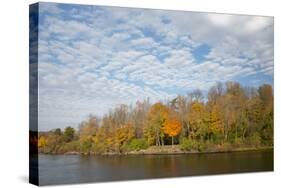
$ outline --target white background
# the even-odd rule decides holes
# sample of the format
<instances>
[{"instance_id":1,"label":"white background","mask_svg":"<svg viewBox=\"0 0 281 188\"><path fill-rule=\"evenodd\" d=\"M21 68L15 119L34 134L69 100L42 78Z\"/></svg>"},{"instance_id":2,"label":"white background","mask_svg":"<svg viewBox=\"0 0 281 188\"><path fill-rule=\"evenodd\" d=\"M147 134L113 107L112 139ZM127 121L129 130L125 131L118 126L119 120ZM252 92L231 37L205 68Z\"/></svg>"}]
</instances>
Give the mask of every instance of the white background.
<instances>
[{"instance_id":1,"label":"white background","mask_svg":"<svg viewBox=\"0 0 281 188\"><path fill-rule=\"evenodd\" d=\"M0 10L0 80L0 187L32 187L28 183L28 5L37 1L25 0L10 0L6 1L1 1ZM280 96L281 92L280 85L280 57L281 27L281 17L280 4L278 7L278 0L102 0L91 1L87 0L58 0L54 2L62 2L103 5L110 5L130 7L138 7L164 9L184 10L227 13L275 16L275 53L274 71L275 73L274 83L275 95L275 149L274 172L227 175L193 177L169 179L106 183L75 185L68 185L64 187L93 187L108 188L113 186L125 188L152 187L166 188L179 187L222 187L226 188L239 187L277 187L281 177L280 164L281 155L280 154L280 109L281 105Z\"/></svg>"}]
</instances>

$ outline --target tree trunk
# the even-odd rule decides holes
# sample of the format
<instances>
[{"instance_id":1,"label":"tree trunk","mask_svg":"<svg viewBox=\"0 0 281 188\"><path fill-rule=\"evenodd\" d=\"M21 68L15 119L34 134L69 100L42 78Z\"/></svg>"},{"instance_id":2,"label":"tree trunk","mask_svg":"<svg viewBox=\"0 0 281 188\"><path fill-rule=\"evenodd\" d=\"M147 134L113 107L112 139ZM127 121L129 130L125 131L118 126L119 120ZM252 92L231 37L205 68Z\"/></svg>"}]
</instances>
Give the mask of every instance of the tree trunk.
<instances>
[{"instance_id":1,"label":"tree trunk","mask_svg":"<svg viewBox=\"0 0 281 188\"><path fill-rule=\"evenodd\" d=\"M226 126L225 124L224 135L224 141L227 141L228 137L228 120Z\"/></svg>"},{"instance_id":2,"label":"tree trunk","mask_svg":"<svg viewBox=\"0 0 281 188\"><path fill-rule=\"evenodd\" d=\"M188 127L187 130L188 134L188 138L191 139L191 136L190 131L191 133L189 124L188 122L187 127Z\"/></svg>"},{"instance_id":3,"label":"tree trunk","mask_svg":"<svg viewBox=\"0 0 281 188\"><path fill-rule=\"evenodd\" d=\"M174 144L174 137L172 135L172 148Z\"/></svg>"},{"instance_id":4,"label":"tree trunk","mask_svg":"<svg viewBox=\"0 0 281 188\"><path fill-rule=\"evenodd\" d=\"M246 127L243 132L242 139L243 141L245 138L245 136L247 129Z\"/></svg>"},{"instance_id":5,"label":"tree trunk","mask_svg":"<svg viewBox=\"0 0 281 188\"><path fill-rule=\"evenodd\" d=\"M237 126L238 127L236 122L235 127L235 141L237 138L237 128L238 130Z\"/></svg>"},{"instance_id":6,"label":"tree trunk","mask_svg":"<svg viewBox=\"0 0 281 188\"><path fill-rule=\"evenodd\" d=\"M156 145L159 146L160 146L160 142L159 133L157 130L156 137Z\"/></svg>"}]
</instances>

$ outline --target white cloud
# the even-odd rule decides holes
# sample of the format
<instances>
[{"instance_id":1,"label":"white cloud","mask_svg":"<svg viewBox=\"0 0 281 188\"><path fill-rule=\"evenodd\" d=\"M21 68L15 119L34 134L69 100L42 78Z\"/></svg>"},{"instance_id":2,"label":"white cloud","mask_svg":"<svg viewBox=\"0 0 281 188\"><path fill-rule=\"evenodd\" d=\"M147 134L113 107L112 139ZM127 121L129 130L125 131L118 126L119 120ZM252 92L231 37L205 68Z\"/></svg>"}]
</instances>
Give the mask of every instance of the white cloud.
<instances>
[{"instance_id":1,"label":"white cloud","mask_svg":"<svg viewBox=\"0 0 281 188\"><path fill-rule=\"evenodd\" d=\"M230 25L233 21L235 18L235 16L234 15L224 14L207 14L207 18L215 25L226 27Z\"/></svg>"},{"instance_id":2,"label":"white cloud","mask_svg":"<svg viewBox=\"0 0 281 188\"><path fill-rule=\"evenodd\" d=\"M39 7L40 10L38 10L42 13L47 13L55 15L53 14L59 14L63 12L63 10L59 8L58 8L56 4L48 3L41 2L39 6Z\"/></svg>"},{"instance_id":3,"label":"white cloud","mask_svg":"<svg viewBox=\"0 0 281 188\"><path fill-rule=\"evenodd\" d=\"M146 37L137 39L131 41L132 47L133 47L140 49L149 49L153 48L158 47L158 44L151 38Z\"/></svg>"},{"instance_id":4,"label":"white cloud","mask_svg":"<svg viewBox=\"0 0 281 188\"><path fill-rule=\"evenodd\" d=\"M273 24L273 20L271 18L267 17L257 16L259 17L252 17L247 23L245 28L249 31L247 32L253 32L258 31L267 27L272 24Z\"/></svg>"}]
</instances>

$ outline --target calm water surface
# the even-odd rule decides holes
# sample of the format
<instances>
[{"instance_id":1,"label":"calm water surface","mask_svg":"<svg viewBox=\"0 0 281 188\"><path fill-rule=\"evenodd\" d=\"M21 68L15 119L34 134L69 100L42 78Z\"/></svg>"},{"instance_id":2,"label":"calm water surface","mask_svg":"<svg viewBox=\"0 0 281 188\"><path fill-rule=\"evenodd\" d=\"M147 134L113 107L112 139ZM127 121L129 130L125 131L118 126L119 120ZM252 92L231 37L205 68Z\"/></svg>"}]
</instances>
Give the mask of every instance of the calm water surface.
<instances>
[{"instance_id":1,"label":"calm water surface","mask_svg":"<svg viewBox=\"0 0 281 188\"><path fill-rule=\"evenodd\" d=\"M129 180L151 178L176 177L183 176L202 175L228 173L248 172L269 171L273 171L273 150L268 150L264 151L226 153L204 154L193 154L171 155L140 155L118 156L90 156L68 155L39 155L39 179L40 185L64 184L75 183L99 182L108 181Z\"/></svg>"}]
</instances>

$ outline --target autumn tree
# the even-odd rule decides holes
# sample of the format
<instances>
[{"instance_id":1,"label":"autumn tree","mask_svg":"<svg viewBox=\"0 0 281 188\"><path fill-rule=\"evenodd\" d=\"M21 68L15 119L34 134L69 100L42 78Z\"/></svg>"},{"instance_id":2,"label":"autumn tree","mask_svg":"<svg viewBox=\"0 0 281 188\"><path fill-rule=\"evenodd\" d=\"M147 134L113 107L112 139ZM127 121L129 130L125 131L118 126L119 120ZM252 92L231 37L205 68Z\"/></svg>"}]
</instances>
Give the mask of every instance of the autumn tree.
<instances>
[{"instance_id":1,"label":"autumn tree","mask_svg":"<svg viewBox=\"0 0 281 188\"><path fill-rule=\"evenodd\" d=\"M265 84L263 85L258 88L258 92L259 98L260 98L263 105L263 108L264 106L266 112L271 112L273 109L273 91L272 86L268 84Z\"/></svg>"},{"instance_id":2,"label":"autumn tree","mask_svg":"<svg viewBox=\"0 0 281 188\"><path fill-rule=\"evenodd\" d=\"M103 153L107 151L107 145L106 141L107 137L106 128L103 126L99 128L96 134L92 139L93 143L93 148L94 152L101 153Z\"/></svg>"},{"instance_id":3,"label":"autumn tree","mask_svg":"<svg viewBox=\"0 0 281 188\"><path fill-rule=\"evenodd\" d=\"M47 145L47 141L45 136L40 136L39 140L38 141L38 146L39 148L43 148L43 151L46 145Z\"/></svg>"},{"instance_id":4,"label":"autumn tree","mask_svg":"<svg viewBox=\"0 0 281 188\"><path fill-rule=\"evenodd\" d=\"M136 138L142 138L143 136L143 129L148 122L147 123L148 116L148 112L151 106L149 102L149 99L147 99L143 101L144 102L138 101L136 102L136 106L133 110L132 108L131 116L130 118L132 123L135 128L136 134Z\"/></svg>"},{"instance_id":5,"label":"autumn tree","mask_svg":"<svg viewBox=\"0 0 281 188\"><path fill-rule=\"evenodd\" d=\"M203 130L203 127L206 127L205 120L205 113L204 104L200 102L196 101L191 104L191 108L188 114L189 118L188 122L189 124L190 137L193 139L195 139L199 136L202 136L199 134L204 132L203 131L205 132L206 129L204 128Z\"/></svg>"},{"instance_id":6,"label":"autumn tree","mask_svg":"<svg viewBox=\"0 0 281 188\"><path fill-rule=\"evenodd\" d=\"M273 143L273 112L273 91L272 86L268 84L264 84L258 88L258 94L262 104L262 111L264 112L262 118L262 123L260 130L261 134L260 134L265 141L272 145Z\"/></svg>"},{"instance_id":7,"label":"autumn tree","mask_svg":"<svg viewBox=\"0 0 281 188\"><path fill-rule=\"evenodd\" d=\"M211 137L216 137L221 134L225 134L224 127L225 129L224 124L223 115L225 115L223 110L224 105L225 89L224 85L220 82L217 82L214 86L209 89L208 94L208 100L207 104L208 112L209 113L207 118L208 124L208 138L210 141Z\"/></svg>"},{"instance_id":8,"label":"autumn tree","mask_svg":"<svg viewBox=\"0 0 281 188\"><path fill-rule=\"evenodd\" d=\"M179 95L180 96L178 96L170 102L171 108L171 109L175 111L178 117L178 119L180 122L181 127L181 131L180 132L182 137L188 136L188 128L189 130L188 123L188 114L187 116L189 104L187 98Z\"/></svg>"},{"instance_id":9,"label":"autumn tree","mask_svg":"<svg viewBox=\"0 0 281 188\"><path fill-rule=\"evenodd\" d=\"M128 121L129 117L128 117L129 115L128 110L129 110L127 105L122 104L118 106L114 109L114 110L111 115L112 117L112 124L116 127L122 126L123 125Z\"/></svg>"},{"instance_id":10,"label":"autumn tree","mask_svg":"<svg viewBox=\"0 0 281 188\"><path fill-rule=\"evenodd\" d=\"M209 120L208 118L209 123L208 132L210 137L211 135L215 136L219 135L223 133L223 124L221 116L221 111L220 113L219 106L214 104L210 106L212 107L211 108L209 114Z\"/></svg>"},{"instance_id":11,"label":"autumn tree","mask_svg":"<svg viewBox=\"0 0 281 188\"><path fill-rule=\"evenodd\" d=\"M120 148L125 144L127 143L134 138L135 135L135 131L131 123L128 123L120 127L116 130L116 143L117 151L120 152Z\"/></svg>"},{"instance_id":12,"label":"autumn tree","mask_svg":"<svg viewBox=\"0 0 281 188\"><path fill-rule=\"evenodd\" d=\"M78 130L79 139L81 144L80 143L81 151L82 151L85 153L86 153L90 152L92 145L94 135L95 136L96 136L98 128L98 119L96 116L90 115L89 116L88 120L81 123L80 124Z\"/></svg>"},{"instance_id":13,"label":"autumn tree","mask_svg":"<svg viewBox=\"0 0 281 188\"><path fill-rule=\"evenodd\" d=\"M81 122L78 128L78 132L80 145L80 151L84 153L89 153L91 150L94 138L96 136L98 128L98 119L96 116L90 115L86 121Z\"/></svg>"},{"instance_id":14,"label":"autumn tree","mask_svg":"<svg viewBox=\"0 0 281 188\"><path fill-rule=\"evenodd\" d=\"M181 130L181 126L180 122L176 117L176 116L171 113L168 117L164 123L163 130L164 133L168 135L168 136L172 138L172 147L174 144L174 137L178 135L179 135L179 134Z\"/></svg>"},{"instance_id":15,"label":"autumn tree","mask_svg":"<svg viewBox=\"0 0 281 188\"><path fill-rule=\"evenodd\" d=\"M150 109L148 116L148 123L146 127L144 129L145 134L148 139L148 141L152 141L149 139L154 138L155 142L157 146L164 145L164 135L163 128L164 124L167 119L168 115L168 108L164 105L162 103L158 102L159 103L155 103Z\"/></svg>"}]
</instances>

